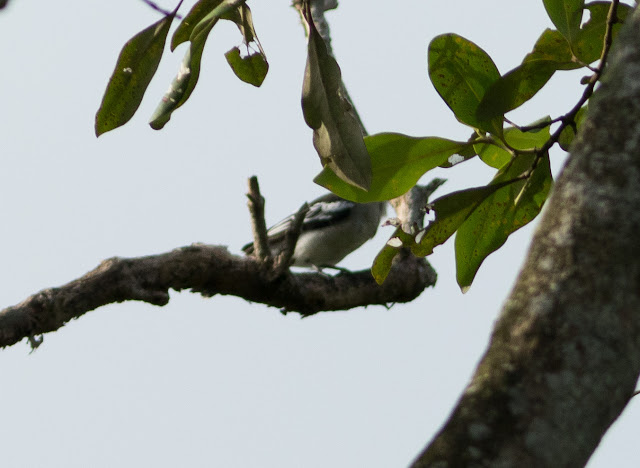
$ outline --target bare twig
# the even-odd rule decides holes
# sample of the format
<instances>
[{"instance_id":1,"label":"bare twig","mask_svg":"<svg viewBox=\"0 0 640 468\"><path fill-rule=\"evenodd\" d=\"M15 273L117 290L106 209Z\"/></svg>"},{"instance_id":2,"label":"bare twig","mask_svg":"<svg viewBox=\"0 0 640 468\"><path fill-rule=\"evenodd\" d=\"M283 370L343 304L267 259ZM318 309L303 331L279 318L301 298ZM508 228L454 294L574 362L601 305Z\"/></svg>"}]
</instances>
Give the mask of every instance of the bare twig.
<instances>
[{"instance_id":1,"label":"bare twig","mask_svg":"<svg viewBox=\"0 0 640 468\"><path fill-rule=\"evenodd\" d=\"M161 7L157 4L154 2L150 0L142 0L143 2L156 11L160 12L161 13L166 16L170 16L173 12L165 9ZM180 19L182 19L182 16L176 13L175 18Z\"/></svg>"},{"instance_id":2,"label":"bare twig","mask_svg":"<svg viewBox=\"0 0 640 468\"><path fill-rule=\"evenodd\" d=\"M268 238L264 212L265 201L260 192L258 181L256 176L252 176L248 183L249 191L247 195L248 199L248 207L250 212L252 229L254 241L254 246L255 256L263 263L270 261L272 257L268 243Z\"/></svg>"}]
</instances>

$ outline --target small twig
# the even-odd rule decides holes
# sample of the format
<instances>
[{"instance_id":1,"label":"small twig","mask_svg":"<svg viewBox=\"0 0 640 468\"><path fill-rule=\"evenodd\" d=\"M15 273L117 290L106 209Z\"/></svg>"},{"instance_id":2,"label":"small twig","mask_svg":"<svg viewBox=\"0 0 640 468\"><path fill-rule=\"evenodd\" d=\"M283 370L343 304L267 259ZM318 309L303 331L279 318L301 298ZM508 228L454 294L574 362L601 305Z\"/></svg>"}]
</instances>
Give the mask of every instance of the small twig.
<instances>
[{"instance_id":1,"label":"small twig","mask_svg":"<svg viewBox=\"0 0 640 468\"><path fill-rule=\"evenodd\" d=\"M154 2L150 0L142 0L143 2L156 11L157 11L161 13L165 16L169 16L173 14L173 11L170 11L163 8ZM182 16L176 13L175 18L180 19L184 18Z\"/></svg>"},{"instance_id":2,"label":"small twig","mask_svg":"<svg viewBox=\"0 0 640 468\"><path fill-rule=\"evenodd\" d=\"M248 207L250 212L252 229L254 241L254 246L255 256L262 262L268 262L271 258L271 253L268 244L268 238L264 212L265 201L260 192L258 181L256 176L252 176L248 182L249 191L247 195L248 199Z\"/></svg>"}]
</instances>

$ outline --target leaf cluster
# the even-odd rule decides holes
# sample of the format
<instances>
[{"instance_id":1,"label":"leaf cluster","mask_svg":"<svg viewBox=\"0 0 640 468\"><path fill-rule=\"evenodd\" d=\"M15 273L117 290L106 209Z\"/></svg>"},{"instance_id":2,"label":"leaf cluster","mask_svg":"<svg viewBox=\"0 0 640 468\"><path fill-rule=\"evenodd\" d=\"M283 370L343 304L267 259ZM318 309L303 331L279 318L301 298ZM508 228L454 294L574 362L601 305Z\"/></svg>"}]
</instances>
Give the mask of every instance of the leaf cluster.
<instances>
[{"instance_id":1,"label":"leaf cluster","mask_svg":"<svg viewBox=\"0 0 640 468\"><path fill-rule=\"evenodd\" d=\"M487 185L451 193L434 201L425 208L436 216L426 227L412 226L407 233L399 227L374 262L372 272L379 284L384 281L398 252L404 248L419 256L426 256L455 234L457 280L463 290L468 289L485 258L503 245L510 234L533 220L542 208L552 185L548 150L557 143L566 152L585 118L589 99L602 73L610 46L631 8L617 0L586 3L582 0L543 0L544 7L555 28L544 30L522 62L511 70L501 73L488 53L472 41L453 33L436 36L428 47L428 73L433 86L459 122L473 130L468 141L455 141L435 136L413 137L397 133L383 133L367 136L344 88L340 68L314 22L310 0L298 0L293 3L300 11L308 33L308 52L302 91L302 106L305 122L313 131L313 142L324 168L314 181L344 198L364 203L387 200L400 196L413 187L423 175L435 168L449 168L477 157L497 173ZM234 73L242 80L255 86L261 85L268 71L268 62L257 36L247 0L198 0L179 24L171 39L171 51L186 41L189 45L177 75L151 118L150 127L160 130L169 120L173 112L187 101L197 84L204 47L210 33L219 20L233 21L243 37L243 45L229 50L225 56ZM159 64L170 28L181 2L174 11L134 36L123 47L96 116L96 135L102 134L126 123L136 111ZM531 125L521 126L510 121L505 115L526 103L544 87L556 72L586 68L593 74L584 81L584 94L570 111L556 118L545 116Z\"/></svg>"}]
</instances>

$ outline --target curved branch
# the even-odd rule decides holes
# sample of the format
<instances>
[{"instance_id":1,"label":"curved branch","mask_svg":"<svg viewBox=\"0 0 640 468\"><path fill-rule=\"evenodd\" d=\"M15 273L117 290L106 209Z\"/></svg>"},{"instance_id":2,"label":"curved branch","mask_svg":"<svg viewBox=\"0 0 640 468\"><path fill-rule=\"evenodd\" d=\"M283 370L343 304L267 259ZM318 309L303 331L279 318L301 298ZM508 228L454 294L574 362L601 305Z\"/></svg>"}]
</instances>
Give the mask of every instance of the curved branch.
<instances>
[{"instance_id":1,"label":"curved branch","mask_svg":"<svg viewBox=\"0 0 640 468\"><path fill-rule=\"evenodd\" d=\"M345 310L366 305L385 305L397 302L409 302L417 297L426 287L435 285L436 274L427 262L408 257L398 263L383 286L378 286L368 270L331 276L320 273L305 273L295 274L287 271L272 280L262 263L251 257L241 257L230 254L225 247L200 244L194 244L162 254L135 258L113 258L103 261L96 269L63 286L40 291L19 304L0 311L0 347L10 346L24 338L57 330L67 322L99 307L112 303L137 300L160 306L169 303L169 289L180 290L190 289L207 297L219 294L235 296L279 308L284 312L294 311L306 316L322 311Z\"/></svg>"}]
</instances>

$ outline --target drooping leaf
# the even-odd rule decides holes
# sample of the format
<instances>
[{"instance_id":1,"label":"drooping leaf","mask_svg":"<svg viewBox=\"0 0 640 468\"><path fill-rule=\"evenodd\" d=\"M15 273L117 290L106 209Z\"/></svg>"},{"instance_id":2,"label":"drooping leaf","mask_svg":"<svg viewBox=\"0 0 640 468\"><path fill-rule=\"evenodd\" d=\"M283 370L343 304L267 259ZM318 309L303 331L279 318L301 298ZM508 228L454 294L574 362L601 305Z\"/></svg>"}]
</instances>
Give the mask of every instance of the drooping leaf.
<instances>
[{"instance_id":1,"label":"drooping leaf","mask_svg":"<svg viewBox=\"0 0 640 468\"><path fill-rule=\"evenodd\" d=\"M520 106L530 99L546 84L556 71L556 62L542 61L529 61L523 63L494 82L486 92L478 108L478 117L484 120L490 120L496 117L501 117L506 113Z\"/></svg>"},{"instance_id":2,"label":"drooping leaf","mask_svg":"<svg viewBox=\"0 0 640 468\"><path fill-rule=\"evenodd\" d=\"M243 6L246 0L225 0L215 6L212 2L204 4L194 13L195 6L190 13L191 17L190 21L194 21L204 15L197 24L190 23L185 27L185 31L190 30L189 43L189 48L186 52L177 75L154 112L149 123L153 129L159 130L169 121L173 112L187 101L194 89L198 81L200 71L202 55L205 44L210 32L221 18L233 18L233 11ZM179 40L174 39L177 47L185 33L181 33Z\"/></svg>"},{"instance_id":3,"label":"drooping leaf","mask_svg":"<svg viewBox=\"0 0 640 468\"><path fill-rule=\"evenodd\" d=\"M547 197L552 181L548 155L544 155L541 159L529 179L519 181L501 188L490 195L475 209L458 229L455 242L457 274L457 282L465 292L471 284L480 266L486 257L503 245L510 234L528 223L538 215ZM517 178L531 168L536 155L519 155L511 164L501 169L490 184L495 185Z\"/></svg>"},{"instance_id":4,"label":"drooping leaf","mask_svg":"<svg viewBox=\"0 0 640 468\"><path fill-rule=\"evenodd\" d=\"M576 131L579 130L586 116L588 106L586 103L583 107L578 110L574 119L575 129L571 124L565 127L560 135L558 142L562 149L568 152L570 150L570 146L574 139L576 134Z\"/></svg>"},{"instance_id":5,"label":"drooping leaf","mask_svg":"<svg viewBox=\"0 0 640 468\"><path fill-rule=\"evenodd\" d=\"M157 69L163 53L167 35L173 20L182 2L182 0L172 13L134 36L124 46L119 56L113 73L108 84L101 104L96 114L95 123L95 132L97 136L123 125L130 120L138 108L149 84Z\"/></svg>"},{"instance_id":6,"label":"drooping leaf","mask_svg":"<svg viewBox=\"0 0 640 468\"><path fill-rule=\"evenodd\" d=\"M238 47L233 48L225 54L227 61L238 78L257 87L261 85L265 78L269 67L264 51L257 37L253 23L251 11L247 5L242 5L237 11L237 18L232 19L238 26L243 37L247 52L251 46L258 49L253 53L249 53L243 57Z\"/></svg>"},{"instance_id":7,"label":"drooping leaf","mask_svg":"<svg viewBox=\"0 0 640 468\"><path fill-rule=\"evenodd\" d=\"M437 199L428 206L429 210L434 211L436 218L428 225L420 242L411 246L413 253L417 256L425 256L430 255L435 247L442 244L449 239L476 208L488 197L500 189L512 183L512 180L501 183L467 189L451 193Z\"/></svg>"},{"instance_id":8,"label":"drooping leaf","mask_svg":"<svg viewBox=\"0 0 640 468\"><path fill-rule=\"evenodd\" d=\"M516 150L531 150L542 147L550 137L549 127L545 127L541 129L524 132L514 127L509 127L504 130L504 139L508 145ZM482 161L488 165L497 169L501 168L510 162L512 158L512 154L502 146L486 143L475 144L474 147ZM544 120L551 120L547 116Z\"/></svg>"},{"instance_id":9,"label":"drooping leaf","mask_svg":"<svg viewBox=\"0 0 640 468\"><path fill-rule=\"evenodd\" d=\"M344 95L340 69L335 59L328 53L326 45L315 27L311 15L308 2L305 2L304 14L308 27L308 54L302 90L302 106L305 122L313 131L313 142L323 167L328 167L342 180L366 191L370 188L372 176L371 161L363 140L363 131L347 99Z\"/></svg>"},{"instance_id":10,"label":"drooping leaf","mask_svg":"<svg viewBox=\"0 0 640 468\"><path fill-rule=\"evenodd\" d=\"M489 55L474 43L456 34L444 34L433 39L429 45L428 58L429 76L438 93L454 113L458 120L473 127L500 135L502 127L502 115L486 121L478 116L478 108L487 91L495 81L500 78L500 73Z\"/></svg>"},{"instance_id":11,"label":"drooping leaf","mask_svg":"<svg viewBox=\"0 0 640 468\"><path fill-rule=\"evenodd\" d=\"M173 51L181 44L188 41L195 26L225 0L199 0L182 20L176 29L172 37L171 44L171 51Z\"/></svg>"},{"instance_id":12,"label":"drooping leaf","mask_svg":"<svg viewBox=\"0 0 640 468\"><path fill-rule=\"evenodd\" d=\"M371 271L374 278L378 284L382 284L385 280L389 273L393 263L393 260L400 251L403 246L407 247L414 243L412 235L405 233L399 226L391 237L389 242L383 247L374 260ZM400 244L400 246L396 246L396 244Z\"/></svg>"},{"instance_id":13,"label":"drooping leaf","mask_svg":"<svg viewBox=\"0 0 640 468\"><path fill-rule=\"evenodd\" d=\"M607 20L611 2L592 2L584 7L590 11L590 19L581 28L573 45L573 49L574 53L579 60L586 64L592 63L601 57ZM614 38L628 15L633 9L628 5L620 3L617 8L617 16L618 22L613 25L612 36Z\"/></svg>"},{"instance_id":14,"label":"drooping leaf","mask_svg":"<svg viewBox=\"0 0 640 468\"><path fill-rule=\"evenodd\" d=\"M557 29L567 40L570 44L574 44L577 38L581 23L584 4L584 0L543 0L544 5L548 15Z\"/></svg>"},{"instance_id":15,"label":"drooping leaf","mask_svg":"<svg viewBox=\"0 0 640 468\"><path fill-rule=\"evenodd\" d=\"M372 178L369 190L365 191L345 182L334 174L331 169L326 168L313 180L318 184L330 190L343 198L362 203L366 202L388 200L401 195L415 185L422 175L448 161L452 156L464 150L470 143L453 141L437 137L416 138L396 133L382 133L366 137L364 141L368 152L371 156Z\"/></svg>"}]
</instances>

